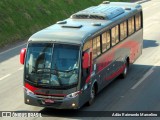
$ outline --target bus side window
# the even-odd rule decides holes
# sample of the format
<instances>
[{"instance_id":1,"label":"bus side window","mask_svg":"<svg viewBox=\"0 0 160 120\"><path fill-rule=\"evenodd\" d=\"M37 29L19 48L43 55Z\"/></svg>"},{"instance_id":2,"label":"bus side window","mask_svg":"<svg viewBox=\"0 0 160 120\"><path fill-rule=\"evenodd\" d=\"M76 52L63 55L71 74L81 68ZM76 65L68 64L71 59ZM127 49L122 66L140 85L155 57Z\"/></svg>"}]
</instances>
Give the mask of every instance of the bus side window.
<instances>
[{"instance_id":1,"label":"bus side window","mask_svg":"<svg viewBox=\"0 0 160 120\"><path fill-rule=\"evenodd\" d=\"M141 19L141 14L139 12L136 16L135 14L135 19L136 31L140 29L142 25L141 21L142 17Z\"/></svg>"},{"instance_id":2,"label":"bus side window","mask_svg":"<svg viewBox=\"0 0 160 120\"><path fill-rule=\"evenodd\" d=\"M119 26L118 25L116 26L115 27L111 29L112 42L112 46L113 46L119 42Z\"/></svg>"},{"instance_id":3,"label":"bus side window","mask_svg":"<svg viewBox=\"0 0 160 120\"><path fill-rule=\"evenodd\" d=\"M106 33L105 31L102 35L102 52L104 52L110 48L110 32L108 30Z\"/></svg>"},{"instance_id":4,"label":"bus side window","mask_svg":"<svg viewBox=\"0 0 160 120\"><path fill-rule=\"evenodd\" d=\"M87 41L84 45L83 50L84 51L85 51L90 48L92 48L92 40Z\"/></svg>"},{"instance_id":5,"label":"bus side window","mask_svg":"<svg viewBox=\"0 0 160 120\"><path fill-rule=\"evenodd\" d=\"M101 50L100 41L100 36L98 36L97 39L97 55L100 55L101 54Z\"/></svg>"},{"instance_id":6,"label":"bus side window","mask_svg":"<svg viewBox=\"0 0 160 120\"><path fill-rule=\"evenodd\" d=\"M99 36L93 39L93 59L97 57L97 56L101 54L101 50L100 41L100 36Z\"/></svg>"},{"instance_id":7,"label":"bus side window","mask_svg":"<svg viewBox=\"0 0 160 120\"><path fill-rule=\"evenodd\" d=\"M116 27L112 28L111 32L112 40L112 45L113 47L116 43L115 38L115 28Z\"/></svg>"},{"instance_id":8,"label":"bus side window","mask_svg":"<svg viewBox=\"0 0 160 120\"><path fill-rule=\"evenodd\" d=\"M107 32L104 32L102 35L102 52L105 52L107 49L106 45L107 47Z\"/></svg>"},{"instance_id":9,"label":"bus side window","mask_svg":"<svg viewBox=\"0 0 160 120\"><path fill-rule=\"evenodd\" d=\"M125 20L124 22L120 24L120 40L122 40L127 37L127 22Z\"/></svg>"},{"instance_id":10,"label":"bus side window","mask_svg":"<svg viewBox=\"0 0 160 120\"><path fill-rule=\"evenodd\" d=\"M134 33L135 30L134 25L134 16L128 19L128 33L130 36L133 32Z\"/></svg>"},{"instance_id":11,"label":"bus side window","mask_svg":"<svg viewBox=\"0 0 160 120\"><path fill-rule=\"evenodd\" d=\"M140 24L139 25L141 29L143 27L142 23L143 21L142 16L142 12L141 12L139 18L139 22Z\"/></svg>"},{"instance_id":12,"label":"bus side window","mask_svg":"<svg viewBox=\"0 0 160 120\"><path fill-rule=\"evenodd\" d=\"M96 58L97 56L97 50L96 52L97 45L96 47L97 43L97 39L95 37L93 40L93 58Z\"/></svg>"},{"instance_id":13,"label":"bus side window","mask_svg":"<svg viewBox=\"0 0 160 120\"><path fill-rule=\"evenodd\" d=\"M110 43L111 40L110 35L110 31L107 31L107 50L110 49L111 45L111 41Z\"/></svg>"}]
</instances>

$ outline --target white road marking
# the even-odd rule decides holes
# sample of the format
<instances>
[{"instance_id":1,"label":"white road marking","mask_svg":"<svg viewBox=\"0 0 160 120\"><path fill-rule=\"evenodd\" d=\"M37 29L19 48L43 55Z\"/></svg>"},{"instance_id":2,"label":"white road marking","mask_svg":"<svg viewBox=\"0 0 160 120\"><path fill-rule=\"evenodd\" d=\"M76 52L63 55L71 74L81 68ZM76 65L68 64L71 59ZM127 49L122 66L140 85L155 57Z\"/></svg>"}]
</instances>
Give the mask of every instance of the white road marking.
<instances>
[{"instance_id":1,"label":"white road marking","mask_svg":"<svg viewBox=\"0 0 160 120\"><path fill-rule=\"evenodd\" d=\"M0 81L10 76L12 74L8 74L0 78Z\"/></svg>"},{"instance_id":2,"label":"white road marking","mask_svg":"<svg viewBox=\"0 0 160 120\"><path fill-rule=\"evenodd\" d=\"M23 70L23 67L22 67L18 69L16 69L18 70L14 72L6 75L0 78L0 81L12 75L21 70Z\"/></svg>"},{"instance_id":3,"label":"white road marking","mask_svg":"<svg viewBox=\"0 0 160 120\"><path fill-rule=\"evenodd\" d=\"M149 69L147 73L135 84L131 89L133 90L137 88L147 77L153 73L155 68L159 63L156 63L153 67Z\"/></svg>"},{"instance_id":4,"label":"white road marking","mask_svg":"<svg viewBox=\"0 0 160 120\"><path fill-rule=\"evenodd\" d=\"M139 86L147 77L153 73L153 69L151 69L140 79L141 80L137 82L131 89L133 90Z\"/></svg>"},{"instance_id":5,"label":"white road marking","mask_svg":"<svg viewBox=\"0 0 160 120\"><path fill-rule=\"evenodd\" d=\"M13 50L22 46L26 44L25 42L24 44L22 44L20 45L7 50L0 53L0 55L12 50Z\"/></svg>"}]
</instances>

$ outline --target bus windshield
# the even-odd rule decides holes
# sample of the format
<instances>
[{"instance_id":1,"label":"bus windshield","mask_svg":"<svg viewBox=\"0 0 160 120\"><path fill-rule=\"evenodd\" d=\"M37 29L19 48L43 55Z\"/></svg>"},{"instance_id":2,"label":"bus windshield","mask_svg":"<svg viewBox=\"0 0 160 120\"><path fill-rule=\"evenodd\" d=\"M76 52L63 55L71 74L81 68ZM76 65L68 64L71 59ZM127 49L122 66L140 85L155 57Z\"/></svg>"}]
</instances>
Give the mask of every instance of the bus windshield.
<instances>
[{"instance_id":1,"label":"bus windshield","mask_svg":"<svg viewBox=\"0 0 160 120\"><path fill-rule=\"evenodd\" d=\"M78 79L79 63L78 61L79 57L79 46L63 44L40 43L30 43L28 46L27 50L25 66L25 80L26 80L35 84L38 86L62 87L74 85L78 83Z\"/></svg>"}]
</instances>

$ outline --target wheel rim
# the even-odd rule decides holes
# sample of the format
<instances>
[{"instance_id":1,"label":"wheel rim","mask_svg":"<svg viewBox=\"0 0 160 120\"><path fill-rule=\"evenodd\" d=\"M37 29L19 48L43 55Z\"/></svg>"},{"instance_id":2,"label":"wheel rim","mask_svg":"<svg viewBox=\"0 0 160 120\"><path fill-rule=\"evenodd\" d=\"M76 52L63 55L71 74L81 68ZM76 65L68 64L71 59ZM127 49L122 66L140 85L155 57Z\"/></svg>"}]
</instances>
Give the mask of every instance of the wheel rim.
<instances>
[{"instance_id":1,"label":"wheel rim","mask_svg":"<svg viewBox=\"0 0 160 120\"><path fill-rule=\"evenodd\" d=\"M95 98L95 88L93 87L91 91L90 97L91 97L90 101L89 102L90 106L92 104Z\"/></svg>"},{"instance_id":2,"label":"wheel rim","mask_svg":"<svg viewBox=\"0 0 160 120\"><path fill-rule=\"evenodd\" d=\"M91 93L91 99L93 100L95 96L95 91L93 86Z\"/></svg>"},{"instance_id":3,"label":"wheel rim","mask_svg":"<svg viewBox=\"0 0 160 120\"><path fill-rule=\"evenodd\" d=\"M124 75L128 74L127 73L127 71L128 69L126 64L124 71Z\"/></svg>"}]
</instances>

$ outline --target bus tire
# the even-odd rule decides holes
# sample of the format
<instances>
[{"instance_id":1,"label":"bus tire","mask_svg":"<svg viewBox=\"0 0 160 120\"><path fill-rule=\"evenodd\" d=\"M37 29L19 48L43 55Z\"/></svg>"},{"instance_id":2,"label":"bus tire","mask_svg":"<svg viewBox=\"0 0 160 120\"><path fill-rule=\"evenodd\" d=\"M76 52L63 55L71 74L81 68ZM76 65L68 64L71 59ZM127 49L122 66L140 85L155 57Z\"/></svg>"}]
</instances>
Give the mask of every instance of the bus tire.
<instances>
[{"instance_id":1,"label":"bus tire","mask_svg":"<svg viewBox=\"0 0 160 120\"><path fill-rule=\"evenodd\" d=\"M124 71L123 72L120 76L123 80L127 75L129 67L129 61L127 60L126 59Z\"/></svg>"},{"instance_id":2,"label":"bus tire","mask_svg":"<svg viewBox=\"0 0 160 120\"><path fill-rule=\"evenodd\" d=\"M90 95L90 99L87 103L88 106L90 106L94 103L96 95L96 89L95 84L94 84L91 89Z\"/></svg>"}]
</instances>

